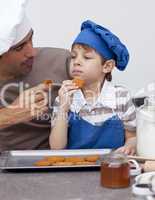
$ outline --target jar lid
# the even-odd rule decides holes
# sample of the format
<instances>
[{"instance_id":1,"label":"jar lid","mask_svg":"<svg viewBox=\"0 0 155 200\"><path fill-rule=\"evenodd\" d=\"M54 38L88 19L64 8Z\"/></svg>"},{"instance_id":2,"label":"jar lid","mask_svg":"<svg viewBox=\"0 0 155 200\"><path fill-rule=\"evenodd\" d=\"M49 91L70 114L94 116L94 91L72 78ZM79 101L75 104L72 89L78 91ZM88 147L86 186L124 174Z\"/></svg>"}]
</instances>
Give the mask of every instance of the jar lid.
<instances>
[{"instance_id":1,"label":"jar lid","mask_svg":"<svg viewBox=\"0 0 155 200\"><path fill-rule=\"evenodd\" d=\"M128 161L126 155L122 153L111 152L111 153L105 155L102 161L110 164L110 166L115 166L116 165L117 166L121 164L129 162Z\"/></svg>"}]
</instances>

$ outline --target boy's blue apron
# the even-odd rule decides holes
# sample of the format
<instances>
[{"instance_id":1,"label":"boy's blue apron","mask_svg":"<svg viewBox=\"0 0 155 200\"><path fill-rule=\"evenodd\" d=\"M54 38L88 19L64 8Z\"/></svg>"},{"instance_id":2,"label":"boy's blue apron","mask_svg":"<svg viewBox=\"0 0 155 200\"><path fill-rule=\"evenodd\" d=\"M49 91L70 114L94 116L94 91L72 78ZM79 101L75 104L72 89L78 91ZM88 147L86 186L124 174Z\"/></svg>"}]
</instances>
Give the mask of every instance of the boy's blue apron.
<instances>
[{"instance_id":1,"label":"boy's blue apron","mask_svg":"<svg viewBox=\"0 0 155 200\"><path fill-rule=\"evenodd\" d=\"M114 149L124 145L125 141L125 132L124 127L122 122L117 115L114 116L110 118L104 122L99 126L93 125L88 122L80 117L79 116L78 114L71 112L69 112L69 121L68 138L68 142L67 149L87 149L91 148L92 149L105 148L109 148Z\"/></svg>"}]
</instances>

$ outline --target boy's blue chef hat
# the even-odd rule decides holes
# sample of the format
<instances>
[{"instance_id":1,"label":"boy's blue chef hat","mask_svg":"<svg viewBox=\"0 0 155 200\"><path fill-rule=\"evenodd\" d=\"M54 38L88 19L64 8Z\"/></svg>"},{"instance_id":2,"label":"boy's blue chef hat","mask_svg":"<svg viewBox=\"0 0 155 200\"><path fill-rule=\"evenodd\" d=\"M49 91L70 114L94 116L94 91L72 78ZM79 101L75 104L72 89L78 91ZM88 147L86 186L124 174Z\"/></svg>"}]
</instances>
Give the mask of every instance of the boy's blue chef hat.
<instances>
[{"instance_id":1,"label":"boy's blue chef hat","mask_svg":"<svg viewBox=\"0 0 155 200\"><path fill-rule=\"evenodd\" d=\"M76 44L82 44L87 45L94 49L104 58L108 60L109 59L114 59L116 62L116 67L120 70L124 70L126 67L128 63L129 59L129 54L127 49L123 43L122 45L122 43L117 36L116 36L107 29L101 26L96 24L93 22L89 20L86 21L81 24L81 31L75 40L74 39L73 45Z\"/></svg>"}]
</instances>

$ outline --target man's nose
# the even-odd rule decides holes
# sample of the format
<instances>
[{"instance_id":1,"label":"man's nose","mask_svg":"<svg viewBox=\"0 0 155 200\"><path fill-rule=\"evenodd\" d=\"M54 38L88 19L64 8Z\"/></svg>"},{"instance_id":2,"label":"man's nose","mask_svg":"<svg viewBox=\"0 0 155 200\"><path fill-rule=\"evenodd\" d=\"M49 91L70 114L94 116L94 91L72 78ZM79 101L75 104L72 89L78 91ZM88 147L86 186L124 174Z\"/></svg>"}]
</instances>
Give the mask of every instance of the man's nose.
<instances>
[{"instance_id":1,"label":"man's nose","mask_svg":"<svg viewBox=\"0 0 155 200\"><path fill-rule=\"evenodd\" d=\"M33 46L32 42L28 42L30 43L27 43L25 50L25 56L29 58L29 57L33 57L36 56L36 52L37 52L35 48Z\"/></svg>"}]
</instances>

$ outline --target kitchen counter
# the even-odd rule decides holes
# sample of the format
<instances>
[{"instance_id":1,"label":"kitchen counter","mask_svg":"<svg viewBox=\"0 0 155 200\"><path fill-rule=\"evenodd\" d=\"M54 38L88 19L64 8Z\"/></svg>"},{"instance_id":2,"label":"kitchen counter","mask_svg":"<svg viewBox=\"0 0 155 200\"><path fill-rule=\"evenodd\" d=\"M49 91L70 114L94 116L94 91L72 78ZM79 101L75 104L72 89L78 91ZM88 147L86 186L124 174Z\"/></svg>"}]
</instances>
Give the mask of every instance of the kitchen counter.
<instances>
[{"instance_id":1,"label":"kitchen counter","mask_svg":"<svg viewBox=\"0 0 155 200\"><path fill-rule=\"evenodd\" d=\"M35 172L0 172L0 199L3 200L62 200L121 200L119 199L131 200L132 198L131 187L123 189L110 189L104 188L100 186L100 170L90 171L84 171L57 171Z\"/></svg>"}]
</instances>

